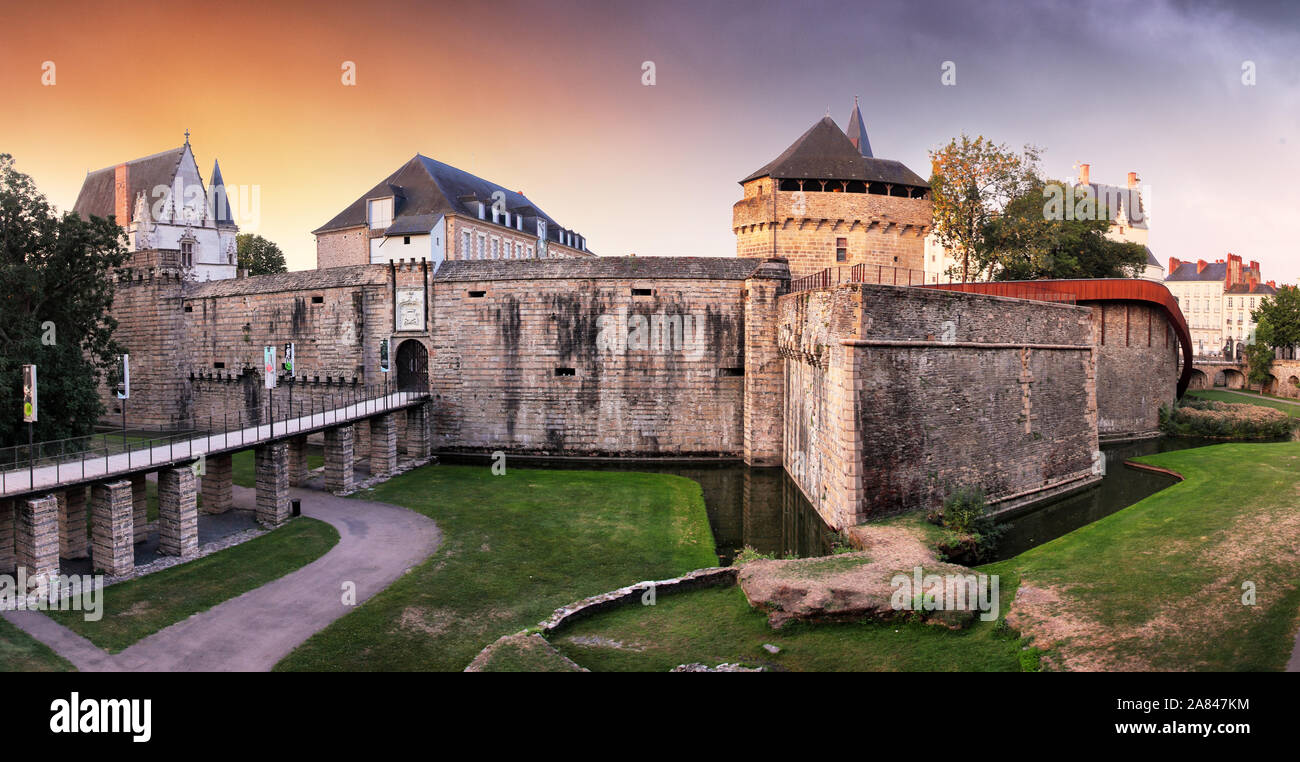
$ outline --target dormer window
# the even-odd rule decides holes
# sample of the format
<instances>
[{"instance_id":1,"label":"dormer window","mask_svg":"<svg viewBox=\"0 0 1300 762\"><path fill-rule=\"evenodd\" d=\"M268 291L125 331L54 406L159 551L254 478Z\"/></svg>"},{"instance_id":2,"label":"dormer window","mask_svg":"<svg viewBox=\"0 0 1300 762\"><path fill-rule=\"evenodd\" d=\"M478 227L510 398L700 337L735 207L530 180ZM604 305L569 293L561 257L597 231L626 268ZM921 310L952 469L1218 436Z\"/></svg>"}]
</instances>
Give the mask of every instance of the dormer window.
<instances>
[{"instance_id":1,"label":"dormer window","mask_svg":"<svg viewBox=\"0 0 1300 762\"><path fill-rule=\"evenodd\" d=\"M380 198L368 201L369 207L368 211L369 227L374 230L382 230L392 225L394 210L394 197Z\"/></svg>"}]
</instances>

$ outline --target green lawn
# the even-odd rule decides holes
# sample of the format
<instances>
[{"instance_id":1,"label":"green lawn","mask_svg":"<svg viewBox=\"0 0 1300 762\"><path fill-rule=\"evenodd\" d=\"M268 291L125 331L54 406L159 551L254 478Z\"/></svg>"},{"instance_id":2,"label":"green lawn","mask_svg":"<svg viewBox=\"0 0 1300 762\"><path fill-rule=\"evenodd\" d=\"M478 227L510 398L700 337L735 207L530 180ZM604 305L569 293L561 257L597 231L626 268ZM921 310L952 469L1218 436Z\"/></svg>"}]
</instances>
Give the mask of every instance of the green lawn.
<instances>
[{"instance_id":1,"label":"green lawn","mask_svg":"<svg viewBox=\"0 0 1300 762\"><path fill-rule=\"evenodd\" d=\"M1300 607L1300 555L1295 550L1300 531L1300 442L1233 443L1144 456L1135 460L1180 472L1186 480L1154 494L1136 504L988 569L1017 575L1022 584L1049 591L1060 600L1035 608L1049 617L1042 631L1060 634L1063 656L1075 659L1079 667L1221 670L1277 670L1283 668L1291 651ZM1243 605L1243 582L1255 585L1256 604Z\"/></svg>"},{"instance_id":2,"label":"green lawn","mask_svg":"<svg viewBox=\"0 0 1300 762\"><path fill-rule=\"evenodd\" d=\"M0 672L38 672L75 671L74 667L56 654L52 649L28 635L17 627L0 617Z\"/></svg>"},{"instance_id":3,"label":"green lawn","mask_svg":"<svg viewBox=\"0 0 1300 762\"><path fill-rule=\"evenodd\" d=\"M1037 666L1037 649L1027 650L1018 635L1038 635L1051 669L1281 670L1292 650L1300 608L1300 555L1295 552L1300 531L1300 442L1224 444L1142 457L1137 460L1181 472L1187 479L1120 511L1006 561L982 567L978 571L1000 575L1001 610L1005 617L1018 590L1048 594L1016 603L1011 629L979 621L961 632L920 624L802 624L773 632L736 587L660 596L655 607L629 606L595 616L551 636L551 642L570 659L592 670L665 670L682 663L737 662L783 670L964 670L1015 670ZM1243 581L1255 584L1255 605L1243 605ZM762 647L766 642L782 648L771 656Z\"/></svg>"},{"instance_id":4,"label":"green lawn","mask_svg":"<svg viewBox=\"0 0 1300 762\"><path fill-rule=\"evenodd\" d=\"M536 624L559 606L646 579L661 579L717 563L700 486L695 481L663 474L514 469L495 477L488 466L438 465L410 471L356 496L405 506L435 519L443 534L442 544L431 558L295 650L275 669L331 671L463 670L485 646L502 636Z\"/></svg>"},{"instance_id":5,"label":"green lawn","mask_svg":"<svg viewBox=\"0 0 1300 762\"><path fill-rule=\"evenodd\" d=\"M737 663L785 671L1021 671L1022 639L992 622L979 621L961 632L921 623L880 623L788 624L780 630L771 630L764 615L751 608L739 587L726 587L659 596L654 606L631 605L580 621L551 636L550 641L567 657L593 671L665 671L684 663L720 664ZM999 595L1004 613L1014 593L1014 585L1003 577ZM767 643L780 649L774 656L762 648ZM1032 662L1031 651L1024 654Z\"/></svg>"},{"instance_id":6,"label":"green lawn","mask_svg":"<svg viewBox=\"0 0 1300 762\"><path fill-rule=\"evenodd\" d=\"M1221 390L1188 390L1188 395L1204 399L1239 404L1251 404L1278 409L1293 417L1300 417L1300 404L1289 403L1255 395L1244 395Z\"/></svg>"},{"instance_id":7,"label":"green lawn","mask_svg":"<svg viewBox=\"0 0 1300 762\"><path fill-rule=\"evenodd\" d=\"M89 623L80 611L48 612L51 617L91 640L95 645L114 653L159 630L290 573L322 556L339 541L338 532L327 523L301 516L272 532L216 553L130 581L110 586L103 590L103 618Z\"/></svg>"}]
</instances>

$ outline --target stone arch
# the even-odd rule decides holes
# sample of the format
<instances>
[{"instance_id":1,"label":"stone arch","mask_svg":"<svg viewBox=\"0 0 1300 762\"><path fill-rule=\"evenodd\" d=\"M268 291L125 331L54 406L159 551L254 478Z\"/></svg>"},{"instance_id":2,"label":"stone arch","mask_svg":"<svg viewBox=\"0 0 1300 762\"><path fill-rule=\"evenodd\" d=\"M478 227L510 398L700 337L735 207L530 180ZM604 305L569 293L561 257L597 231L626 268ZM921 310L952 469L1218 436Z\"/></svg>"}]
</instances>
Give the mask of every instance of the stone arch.
<instances>
[{"instance_id":1,"label":"stone arch","mask_svg":"<svg viewBox=\"0 0 1300 762\"><path fill-rule=\"evenodd\" d=\"M1296 375L1292 375L1288 378L1286 386L1282 391L1285 396L1292 397L1300 397L1300 378Z\"/></svg>"},{"instance_id":2,"label":"stone arch","mask_svg":"<svg viewBox=\"0 0 1300 762\"><path fill-rule=\"evenodd\" d=\"M1193 369L1189 383L1189 388L1196 389L1206 389L1209 380L1206 374L1202 371L1198 369Z\"/></svg>"},{"instance_id":3,"label":"stone arch","mask_svg":"<svg viewBox=\"0 0 1300 762\"><path fill-rule=\"evenodd\" d=\"M1219 370L1214 374L1213 385L1215 387L1227 387L1227 382L1225 373L1223 370Z\"/></svg>"},{"instance_id":4,"label":"stone arch","mask_svg":"<svg viewBox=\"0 0 1300 762\"><path fill-rule=\"evenodd\" d=\"M1261 386L1261 391L1266 394L1279 394L1279 385L1277 377L1271 374L1270 374Z\"/></svg>"},{"instance_id":5,"label":"stone arch","mask_svg":"<svg viewBox=\"0 0 1300 762\"><path fill-rule=\"evenodd\" d=\"M417 339L408 339L399 343L395 356L397 390L424 393L429 392L428 359L428 351L423 342Z\"/></svg>"},{"instance_id":6,"label":"stone arch","mask_svg":"<svg viewBox=\"0 0 1300 762\"><path fill-rule=\"evenodd\" d=\"M1233 368L1227 368L1222 371L1224 376L1225 386L1229 389L1244 389L1246 386L1246 376L1240 371Z\"/></svg>"}]
</instances>

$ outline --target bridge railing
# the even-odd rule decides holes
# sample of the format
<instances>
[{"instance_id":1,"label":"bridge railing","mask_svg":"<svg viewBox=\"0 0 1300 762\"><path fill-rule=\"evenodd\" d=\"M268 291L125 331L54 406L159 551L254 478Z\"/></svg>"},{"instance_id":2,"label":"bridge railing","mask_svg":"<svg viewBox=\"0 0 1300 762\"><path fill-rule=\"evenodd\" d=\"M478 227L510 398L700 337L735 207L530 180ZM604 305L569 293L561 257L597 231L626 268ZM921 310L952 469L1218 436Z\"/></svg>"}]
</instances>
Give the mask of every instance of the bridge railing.
<instances>
[{"instance_id":1,"label":"bridge railing","mask_svg":"<svg viewBox=\"0 0 1300 762\"><path fill-rule=\"evenodd\" d=\"M388 389L382 386L361 386L336 393L323 400L316 396L293 402L277 400L265 407L234 409L203 417L192 417L173 423L169 430L150 437L150 432L139 427L116 433L107 432L0 448L0 496L59 484L66 480L83 480L130 472L145 467L195 458L200 454L228 450L370 416L401 407L428 394Z\"/></svg>"},{"instance_id":2,"label":"bridge railing","mask_svg":"<svg viewBox=\"0 0 1300 762\"><path fill-rule=\"evenodd\" d=\"M862 283L903 286L912 286L923 285L926 281L926 273L922 270L882 265L860 264L836 266L791 281L789 291L793 293L851 283Z\"/></svg>"}]
</instances>

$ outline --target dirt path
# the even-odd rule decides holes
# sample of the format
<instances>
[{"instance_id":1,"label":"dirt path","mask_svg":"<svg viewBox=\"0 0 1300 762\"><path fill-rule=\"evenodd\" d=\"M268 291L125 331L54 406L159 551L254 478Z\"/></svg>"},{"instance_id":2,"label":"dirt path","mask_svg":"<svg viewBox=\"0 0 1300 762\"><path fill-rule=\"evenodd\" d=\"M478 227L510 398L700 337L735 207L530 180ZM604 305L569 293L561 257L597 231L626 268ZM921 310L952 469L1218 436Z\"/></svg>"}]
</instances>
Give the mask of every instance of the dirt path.
<instances>
[{"instance_id":1,"label":"dirt path","mask_svg":"<svg viewBox=\"0 0 1300 762\"><path fill-rule=\"evenodd\" d=\"M293 489L291 495L302 499L303 514L329 523L339 531L341 541L321 558L287 575L148 636L118 654L109 654L38 611L4 612L6 619L51 647L81 671L267 671L309 637L353 609L342 603L344 583L354 583L357 604L364 602L435 551L442 540L439 529L431 519L399 506L338 497L315 490ZM253 507L254 490L236 487L235 501L242 507Z\"/></svg>"}]
</instances>

